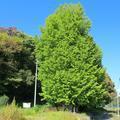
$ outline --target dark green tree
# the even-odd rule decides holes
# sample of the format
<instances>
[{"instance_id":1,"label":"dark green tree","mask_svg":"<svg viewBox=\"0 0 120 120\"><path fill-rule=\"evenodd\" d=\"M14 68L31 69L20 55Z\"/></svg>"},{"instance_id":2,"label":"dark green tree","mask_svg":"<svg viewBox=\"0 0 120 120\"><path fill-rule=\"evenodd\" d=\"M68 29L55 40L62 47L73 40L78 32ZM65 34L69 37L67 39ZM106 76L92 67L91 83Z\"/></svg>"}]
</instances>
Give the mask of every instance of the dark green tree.
<instances>
[{"instance_id":1,"label":"dark green tree","mask_svg":"<svg viewBox=\"0 0 120 120\"><path fill-rule=\"evenodd\" d=\"M0 95L4 95L5 94L10 97L11 102L14 97L15 97L17 102L30 101L32 102L33 101L34 91L34 85L35 67L35 62L34 49L35 47L33 38L21 32L16 29L8 28L2 28L4 29L0 29ZM37 88L40 89L40 86Z\"/></svg>"},{"instance_id":2,"label":"dark green tree","mask_svg":"<svg viewBox=\"0 0 120 120\"><path fill-rule=\"evenodd\" d=\"M43 95L44 99L53 104L56 105L60 104L76 106L99 107L104 105L106 101L107 90L105 88L104 76L105 72L102 63L102 53L100 49L96 44L93 39L90 35L89 32L91 25L90 21L86 16L80 4L74 4L76 5L70 4L71 5L65 4L60 7L55 13L49 16L46 20L45 28L44 26L41 30L42 33L39 44L37 44L36 53L39 65L39 79L41 80Z\"/></svg>"}]
</instances>

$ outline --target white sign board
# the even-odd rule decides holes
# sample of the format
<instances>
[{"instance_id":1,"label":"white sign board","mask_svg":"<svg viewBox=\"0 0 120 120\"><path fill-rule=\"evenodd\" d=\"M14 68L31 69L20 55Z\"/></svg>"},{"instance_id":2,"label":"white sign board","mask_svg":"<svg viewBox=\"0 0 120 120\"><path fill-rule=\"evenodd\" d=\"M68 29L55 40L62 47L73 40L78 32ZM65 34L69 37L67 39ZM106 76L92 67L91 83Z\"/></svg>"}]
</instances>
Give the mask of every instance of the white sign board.
<instances>
[{"instance_id":1,"label":"white sign board","mask_svg":"<svg viewBox=\"0 0 120 120\"><path fill-rule=\"evenodd\" d=\"M31 107L31 103L23 103L23 108L30 108Z\"/></svg>"}]
</instances>

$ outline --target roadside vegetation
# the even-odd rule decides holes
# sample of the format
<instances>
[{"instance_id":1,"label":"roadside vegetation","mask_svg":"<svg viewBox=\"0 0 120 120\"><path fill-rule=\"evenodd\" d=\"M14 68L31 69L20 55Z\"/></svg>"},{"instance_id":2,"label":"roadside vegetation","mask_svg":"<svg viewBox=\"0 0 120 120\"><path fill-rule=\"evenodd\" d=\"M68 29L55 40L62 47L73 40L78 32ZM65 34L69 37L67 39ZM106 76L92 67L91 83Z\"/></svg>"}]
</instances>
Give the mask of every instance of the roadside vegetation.
<instances>
[{"instance_id":1,"label":"roadside vegetation","mask_svg":"<svg viewBox=\"0 0 120 120\"><path fill-rule=\"evenodd\" d=\"M118 116L116 115L116 111L109 111L102 109L93 109L86 111L78 113L68 112L70 111L63 111L60 107L60 109L58 112L56 108L55 108L50 105L43 105L37 106L34 108L26 109L19 107L15 105L15 101L14 103L13 101L11 105L3 106L5 107L0 107L0 120L87 120L91 119L96 120L103 120L107 119L114 120L119 120Z\"/></svg>"}]
</instances>

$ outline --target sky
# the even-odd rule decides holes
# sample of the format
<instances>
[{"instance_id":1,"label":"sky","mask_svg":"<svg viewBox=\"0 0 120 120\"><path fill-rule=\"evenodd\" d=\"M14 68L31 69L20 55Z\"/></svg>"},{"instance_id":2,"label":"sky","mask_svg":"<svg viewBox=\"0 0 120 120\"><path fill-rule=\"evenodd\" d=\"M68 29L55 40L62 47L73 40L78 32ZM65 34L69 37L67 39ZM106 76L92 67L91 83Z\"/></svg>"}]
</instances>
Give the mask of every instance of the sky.
<instances>
[{"instance_id":1,"label":"sky","mask_svg":"<svg viewBox=\"0 0 120 120\"><path fill-rule=\"evenodd\" d=\"M90 32L92 36L93 36L96 43L101 47L103 54L103 64L108 73L112 79L116 86L116 88L120 90L120 80L119 82L120 74L120 0L0 0L0 27L10 27L14 26L18 28L20 30L26 33L34 36L35 35L39 35L40 33L40 26L43 26L45 23L45 19L51 14L61 5L65 3L81 3L84 9L86 14L92 22L92 26Z\"/></svg>"}]
</instances>

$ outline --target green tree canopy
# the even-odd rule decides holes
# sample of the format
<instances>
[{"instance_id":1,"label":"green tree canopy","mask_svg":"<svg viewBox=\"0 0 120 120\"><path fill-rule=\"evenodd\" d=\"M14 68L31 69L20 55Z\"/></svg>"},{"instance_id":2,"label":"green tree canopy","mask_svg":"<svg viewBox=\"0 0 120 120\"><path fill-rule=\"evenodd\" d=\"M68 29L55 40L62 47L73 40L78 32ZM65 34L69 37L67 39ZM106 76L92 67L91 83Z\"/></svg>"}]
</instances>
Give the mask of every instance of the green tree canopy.
<instances>
[{"instance_id":1,"label":"green tree canopy","mask_svg":"<svg viewBox=\"0 0 120 120\"><path fill-rule=\"evenodd\" d=\"M34 92L34 84L35 66L35 62L34 49L35 47L33 38L21 32L16 29L8 28L4 28L0 29L0 95L2 95L6 94L12 100L14 96L18 102L22 102L27 100L31 101L33 100Z\"/></svg>"},{"instance_id":2,"label":"green tree canopy","mask_svg":"<svg viewBox=\"0 0 120 120\"><path fill-rule=\"evenodd\" d=\"M115 86L110 77L106 72L105 75L105 83L107 92L107 96L106 97L108 98L105 98L109 100L105 101L108 103L112 101L117 95L115 88L114 89Z\"/></svg>"},{"instance_id":3,"label":"green tree canopy","mask_svg":"<svg viewBox=\"0 0 120 120\"><path fill-rule=\"evenodd\" d=\"M59 7L55 13L49 16L46 20L45 27L41 28L42 33L39 44L37 44L36 53L39 65L39 78L42 84L43 97L49 102L53 104L61 104L77 106L91 106L98 107L105 104L106 100L105 96L107 95L107 91L105 87L104 77L105 71L102 65L102 53L100 49L96 44L93 39L90 35L89 32L91 25L90 21L86 16L80 4L66 4Z\"/></svg>"}]
</instances>

